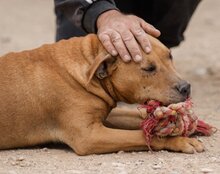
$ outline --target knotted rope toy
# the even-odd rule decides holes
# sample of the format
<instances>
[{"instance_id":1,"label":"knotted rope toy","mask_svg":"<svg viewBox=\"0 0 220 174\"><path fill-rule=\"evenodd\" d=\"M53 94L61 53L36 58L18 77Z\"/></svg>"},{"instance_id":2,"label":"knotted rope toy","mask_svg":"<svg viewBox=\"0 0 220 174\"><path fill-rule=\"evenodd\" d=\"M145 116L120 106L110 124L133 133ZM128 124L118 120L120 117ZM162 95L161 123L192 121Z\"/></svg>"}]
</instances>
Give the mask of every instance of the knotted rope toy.
<instances>
[{"instance_id":1,"label":"knotted rope toy","mask_svg":"<svg viewBox=\"0 0 220 174\"><path fill-rule=\"evenodd\" d=\"M188 99L184 102L177 103L175 104L170 104L168 107L162 106L162 103L158 101L152 100L147 101L146 104L139 106L138 109L142 108L146 109L147 117L142 121L141 126L145 136L147 145L149 146L151 141L151 138L154 136L160 137L171 136L189 136L195 134L203 135L205 136L209 136L213 134L213 133L217 131L217 129L201 120L199 120L197 116L195 114L192 109L193 105L192 100Z\"/></svg>"}]
</instances>

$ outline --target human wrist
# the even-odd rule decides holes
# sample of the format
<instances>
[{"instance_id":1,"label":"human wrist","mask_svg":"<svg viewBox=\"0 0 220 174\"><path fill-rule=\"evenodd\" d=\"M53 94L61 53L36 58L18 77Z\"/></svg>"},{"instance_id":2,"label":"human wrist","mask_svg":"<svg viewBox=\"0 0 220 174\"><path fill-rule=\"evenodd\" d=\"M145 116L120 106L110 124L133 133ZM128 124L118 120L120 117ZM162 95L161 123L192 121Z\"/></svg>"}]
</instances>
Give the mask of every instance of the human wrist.
<instances>
[{"instance_id":1,"label":"human wrist","mask_svg":"<svg viewBox=\"0 0 220 174\"><path fill-rule=\"evenodd\" d=\"M99 28L103 22L104 21L110 16L112 17L113 16L122 14L117 10L113 9L111 10L106 11L98 16L96 23L97 28Z\"/></svg>"},{"instance_id":2,"label":"human wrist","mask_svg":"<svg viewBox=\"0 0 220 174\"><path fill-rule=\"evenodd\" d=\"M82 22L82 25L85 31L89 33L96 33L97 31L97 25L96 25L99 15L107 11L115 9L117 12L117 8L114 4L107 0L99 0L101 1L96 1L88 8L84 14Z\"/></svg>"}]
</instances>

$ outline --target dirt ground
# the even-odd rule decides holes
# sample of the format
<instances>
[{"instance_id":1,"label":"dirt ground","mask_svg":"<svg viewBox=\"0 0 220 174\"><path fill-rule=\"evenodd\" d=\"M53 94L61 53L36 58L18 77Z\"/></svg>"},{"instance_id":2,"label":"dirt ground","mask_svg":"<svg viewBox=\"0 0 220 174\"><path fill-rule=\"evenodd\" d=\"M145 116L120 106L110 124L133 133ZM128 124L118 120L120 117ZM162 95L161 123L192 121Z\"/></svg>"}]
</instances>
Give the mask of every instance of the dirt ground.
<instances>
[{"instance_id":1,"label":"dirt ground","mask_svg":"<svg viewBox=\"0 0 220 174\"><path fill-rule=\"evenodd\" d=\"M164 151L158 152L132 152L128 153L122 152L102 155L78 156L66 146L56 146L52 145L26 149L0 151L0 174L35 174L39 173L52 174L79 174L77 173L90 174L104 173L111 174L144 174L149 173L153 174L162 173L167 174L196 173L220 173L220 131L213 136L209 137L201 137L200 140L204 142L207 150L203 153L198 153L191 155ZM202 2L193 17L186 33L186 41L182 43L180 47L173 49L174 60L178 70L185 78L191 82L193 91L192 95L196 106L195 111L201 118L219 128L220 126L220 34L220 0L208 0ZM0 55L12 51L16 51L38 47L42 44L54 42L55 28L55 20L53 10L53 1L35 0L0 0Z\"/></svg>"}]
</instances>

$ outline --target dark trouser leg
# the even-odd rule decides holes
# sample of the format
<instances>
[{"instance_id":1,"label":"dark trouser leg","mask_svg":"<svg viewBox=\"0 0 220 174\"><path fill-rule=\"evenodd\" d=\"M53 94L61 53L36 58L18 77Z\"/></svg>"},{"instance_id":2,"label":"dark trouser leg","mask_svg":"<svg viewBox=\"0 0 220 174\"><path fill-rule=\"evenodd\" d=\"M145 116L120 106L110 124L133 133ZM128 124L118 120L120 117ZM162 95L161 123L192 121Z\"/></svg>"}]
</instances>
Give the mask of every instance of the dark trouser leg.
<instances>
[{"instance_id":1,"label":"dark trouser leg","mask_svg":"<svg viewBox=\"0 0 220 174\"><path fill-rule=\"evenodd\" d=\"M155 15L153 12L153 15L160 16L160 20L158 17L154 22L154 25L161 31L161 35L159 39L167 46L170 47L176 46L180 44L180 42L184 40L184 32L192 16L192 15L200 1L201 0L184 0L178 1L168 0L164 1L168 4L163 4L169 6L168 8L169 10L164 13L164 14L160 12L160 8L162 9L161 11L164 11L163 7L161 3L161 0L156 0L154 10L155 8Z\"/></svg>"},{"instance_id":2,"label":"dark trouser leg","mask_svg":"<svg viewBox=\"0 0 220 174\"><path fill-rule=\"evenodd\" d=\"M56 11L56 41L58 41L62 39L68 39L72 37L79 36L83 36L87 34L86 32L79 28L75 26L74 25L74 24L69 21L67 17L65 17L62 13L58 11L57 13Z\"/></svg>"},{"instance_id":3,"label":"dark trouser leg","mask_svg":"<svg viewBox=\"0 0 220 174\"><path fill-rule=\"evenodd\" d=\"M144 1L138 0L129 0L129 5L127 1L115 0L116 4L121 11L127 13L132 13L142 18L147 22L153 25L161 31L161 35L159 38L166 46L171 47L176 46L180 44L180 42L184 40L184 36L183 34L189 22L192 15L200 1L201 0L183 0L179 1L169 0L148 0Z\"/></svg>"},{"instance_id":4,"label":"dark trouser leg","mask_svg":"<svg viewBox=\"0 0 220 174\"><path fill-rule=\"evenodd\" d=\"M121 11L128 13L132 13L144 19L151 24L152 24L161 31L161 35L159 39L167 46L170 47L177 46L184 38L183 34L189 22L192 15L200 1L201 0L183 0L179 1L167 0L148 0L144 1L138 0L129 0L125 1L119 0L115 0L116 4ZM57 11L56 14L57 20L56 41L63 39L67 39L71 37L78 36L83 36L88 34L81 29L76 27L63 15L61 11Z\"/></svg>"}]
</instances>

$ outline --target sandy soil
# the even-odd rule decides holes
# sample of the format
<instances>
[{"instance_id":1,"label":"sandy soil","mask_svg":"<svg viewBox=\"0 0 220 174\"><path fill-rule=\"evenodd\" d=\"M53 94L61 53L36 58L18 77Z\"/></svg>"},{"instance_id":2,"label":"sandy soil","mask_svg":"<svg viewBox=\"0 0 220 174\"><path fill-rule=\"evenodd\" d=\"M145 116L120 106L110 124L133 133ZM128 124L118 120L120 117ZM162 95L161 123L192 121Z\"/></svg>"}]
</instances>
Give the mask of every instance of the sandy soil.
<instances>
[{"instance_id":1,"label":"sandy soil","mask_svg":"<svg viewBox=\"0 0 220 174\"><path fill-rule=\"evenodd\" d=\"M134 173L143 174L150 173L154 174L159 173L169 174L194 173L220 173L220 131L211 137L202 137L200 138L204 143L206 147L206 152L190 155L178 153L173 153L165 151L157 152L136 152L126 153L122 152L102 155L94 155L82 157L78 156L67 147L50 145L27 149L0 151L0 174L27 174L31 173L35 174L40 173L52 174L59 173L75 174L80 173L90 174L103 173L110 173L130 174ZM182 75L192 83L193 93L193 99L196 105L195 110L199 116L217 127L220 127L220 77L219 73L220 67L220 53L219 49L220 41L220 22L219 18L220 14L220 0L212 0L202 2L194 16L186 33L186 40L180 47L173 49L174 59L177 68ZM33 0L0 0L0 55L10 51L17 51L37 47L44 43L54 42L55 21L53 13L53 1Z\"/></svg>"}]
</instances>

